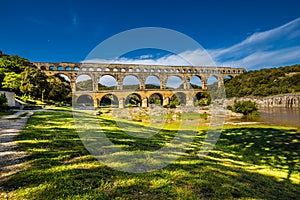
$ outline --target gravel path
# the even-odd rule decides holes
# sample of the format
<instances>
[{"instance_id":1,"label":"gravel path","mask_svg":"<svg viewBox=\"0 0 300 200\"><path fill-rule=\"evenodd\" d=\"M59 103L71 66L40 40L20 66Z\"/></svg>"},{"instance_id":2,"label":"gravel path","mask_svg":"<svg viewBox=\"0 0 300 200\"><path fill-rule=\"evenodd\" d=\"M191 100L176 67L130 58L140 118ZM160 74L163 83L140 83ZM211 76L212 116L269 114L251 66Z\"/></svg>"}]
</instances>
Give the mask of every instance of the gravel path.
<instances>
[{"instance_id":1,"label":"gravel path","mask_svg":"<svg viewBox=\"0 0 300 200\"><path fill-rule=\"evenodd\" d=\"M15 173L16 173L25 168L25 164L24 161L27 155L26 152L16 150L17 145L14 139L18 135L19 131L23 129L26 124L29 117L34 113L31 111L18 111L16 114L10 115L4 117L0 119L0 173L1 171L0 178L0 183L7 177ZM24 117L18 117L25 113L29 113Z\"/></svg>"}]
</instances>

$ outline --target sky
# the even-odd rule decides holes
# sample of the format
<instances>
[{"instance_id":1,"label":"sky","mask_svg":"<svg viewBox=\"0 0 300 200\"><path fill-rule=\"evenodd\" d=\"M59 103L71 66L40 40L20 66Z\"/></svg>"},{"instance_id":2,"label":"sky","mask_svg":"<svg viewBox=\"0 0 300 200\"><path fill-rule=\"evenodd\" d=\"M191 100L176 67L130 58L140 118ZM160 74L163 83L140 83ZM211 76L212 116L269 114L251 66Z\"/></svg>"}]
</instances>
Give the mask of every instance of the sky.
<instances>
[{"instance_id":1,"label":"sky","mask_svg":"<svg viewBox=\"0 0 300 200\"><path fill-rule=\"evenodd\" d=\"M84 1L76 0L0 0L1 9L0 50L7 54L24 57L34 62L83 62L87 60L97 62L112 62L150 64L179 65L211 65L235 67L243 67L248 70L296 64L300 64L300 0L251 0L240 1L234 0L222 1L212 0L208 1L200 0L174 0L170 1L156 0L139 1L135 0L112 0L108 1L100 0L95 1L89 0ZM87 59L92 51L99 45L118 34L131 30L139 30L144 27L156 27L175 31L192 39L199 44L199 48L187 48L180 51L148 48L131 52L112 58L99 54L91 59ZM121 42L116 46L107 46L108 49L117 49L126 44ZM182 47L184 42L173 41L175 45ZM203 51L212 59L202 59ZM131 38L130 42L134 43L136 38ZM163 40L158 38L158 43L163 43ZM138 38L144 38L138 34Z\"/></svg>"}]
</instances>

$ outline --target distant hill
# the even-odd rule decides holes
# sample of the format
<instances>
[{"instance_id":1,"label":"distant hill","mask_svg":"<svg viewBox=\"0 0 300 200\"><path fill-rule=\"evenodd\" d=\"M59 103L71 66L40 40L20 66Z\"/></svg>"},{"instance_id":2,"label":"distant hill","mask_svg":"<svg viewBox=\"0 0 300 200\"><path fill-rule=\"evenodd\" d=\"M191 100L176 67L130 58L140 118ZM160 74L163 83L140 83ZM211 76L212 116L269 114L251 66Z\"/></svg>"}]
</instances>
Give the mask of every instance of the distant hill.
<instances>
[{"instance_id":1,"label":"distant hill","mask_svg":"<svg viewBox=\"0 0 300 200\"><path fill-rule=\"evenodd\" d=\"M276 68L271 68L252 71L245 72L245 73L235 77L231 79L225 79L224 83L226 90L227 97L233 97L256 96L267 96L280 94L300 92L300 65L294 65L292 66L288 66Z\"/></svg>"}]
</instances>

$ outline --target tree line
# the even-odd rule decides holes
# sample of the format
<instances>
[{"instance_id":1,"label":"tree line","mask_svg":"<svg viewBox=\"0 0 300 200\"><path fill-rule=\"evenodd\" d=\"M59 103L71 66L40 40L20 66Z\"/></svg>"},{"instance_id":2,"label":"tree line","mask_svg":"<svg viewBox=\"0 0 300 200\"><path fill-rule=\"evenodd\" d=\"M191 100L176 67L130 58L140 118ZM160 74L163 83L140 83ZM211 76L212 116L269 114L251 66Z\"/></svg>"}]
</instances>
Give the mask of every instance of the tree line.
<instances>
[{"instance_id":1,"label":"tree line","mask_svg":"<svg viewBox=\"0 0 300 200\"><path fill-rule=\"evenodd\" d=\"M231 79L225 79L224 84L226 89L226 93L227 97L233 97L256 96L262 96L260 97L282 94L289 93L293 93L300 92L300 65L294 65L292 66L288 66L276 68L269 68L246 72L242 74Z\"/></svg>"},{"instance_id":2,"label":"tree line","mask_svg":"<svg viewBox=\"0 0 300 200\"><path fill-rule=\"evenodd\" d=\"M58 75L48 76L31 63L29 60L20 57L16 55L12 56L8 55L0 55L0 90L4 90L14 92L17 96L26 101L26 99L32 99L45 101L52 102L71 102L71 90L70 83L62 77Z\"/></svg>"}]
</instances>

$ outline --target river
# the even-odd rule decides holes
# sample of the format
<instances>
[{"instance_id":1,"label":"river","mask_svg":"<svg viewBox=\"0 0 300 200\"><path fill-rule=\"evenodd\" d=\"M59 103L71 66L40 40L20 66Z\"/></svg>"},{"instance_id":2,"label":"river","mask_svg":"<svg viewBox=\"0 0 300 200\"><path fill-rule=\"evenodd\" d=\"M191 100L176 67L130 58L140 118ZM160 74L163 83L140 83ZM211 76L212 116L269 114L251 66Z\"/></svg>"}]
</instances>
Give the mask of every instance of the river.
<instances>
[{"instance_id":1,"label":"river","mask_svg":"<svg viewBox=\"0 0 300 200\"><path fill-rule=\"evenodd\" d=\"M289 126L300 128L300 108L293 109L291 108L264 108L259 110L261 114L259 121L265 122L272 125Z\"/></svg>"}]
</instances>

